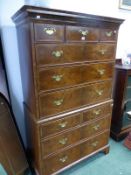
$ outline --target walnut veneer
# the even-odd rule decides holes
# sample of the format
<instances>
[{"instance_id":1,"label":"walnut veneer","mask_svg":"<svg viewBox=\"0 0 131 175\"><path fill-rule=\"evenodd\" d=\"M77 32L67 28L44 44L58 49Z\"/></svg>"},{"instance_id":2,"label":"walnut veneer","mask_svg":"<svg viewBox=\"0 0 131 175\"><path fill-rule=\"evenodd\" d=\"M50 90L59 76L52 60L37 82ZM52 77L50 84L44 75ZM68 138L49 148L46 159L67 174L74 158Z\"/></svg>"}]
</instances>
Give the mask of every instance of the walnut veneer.
<instances>
[{"instance_id":1,"label":"walnut veneer","mask_svg":"<svg viewBox=\"0 0 131 175\"><path fill-rule=\"evenodd\" d=\"M114 68L114 62L118 31L119 27L123 20L119 19L96 16L79 13L29 6L23 6L13 17L14 22L16 23L18 36L20 58L21 72L23 87L25 113L27 122L27 127L28 147L31 151L32 155L32 164L37 174L42 175L58 174L58 173L71 166L100 151L108 153L109 149L108 141L109 137L110 125L112 109L112 83Z\"/></svg>"}]
</instances>

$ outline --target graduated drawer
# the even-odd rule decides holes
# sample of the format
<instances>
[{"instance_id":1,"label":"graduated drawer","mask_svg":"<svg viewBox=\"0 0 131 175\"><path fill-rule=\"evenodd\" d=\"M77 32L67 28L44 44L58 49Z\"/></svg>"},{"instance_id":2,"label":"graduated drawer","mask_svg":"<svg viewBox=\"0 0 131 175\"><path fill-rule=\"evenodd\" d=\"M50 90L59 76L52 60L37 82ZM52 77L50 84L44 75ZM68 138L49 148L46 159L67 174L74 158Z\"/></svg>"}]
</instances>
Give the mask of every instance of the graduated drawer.
<instances>
[{"instance_id":1,"label":"graduated drawer","mask_svg":"<svg viewBox=\"0 0 131 175\"><path fill-rule=\"evenodd\" d=\"M79 108L82 106L100 102L111 98L112 82L113 81L109 80L101 83L97 83L89 85L76 88L72 88L55 92L49 93L47 95L47 93L40 95L39 99L40 115L41 117L45 118L51 115L55 115L62 112L68 111L74 109Z\"/></svg>"},{"instance_id":2,"label":"graduated drawer","mask_svg":"<svg viewBox=\"0 0 131 175\"><path fill-rule=\"evenodd\" d=\"M57 155L47 158L43 160L43 173L41 174L45 175L43 174L47 175L51 175L52 173L57 171L76 161L80 158L81 154L80 151L80 147L79 145L75 147L74 147L62 152L57 154Z\"/></svg>"},{"instance_id":3,"label":"graduated drawer","mask_svg":"<svg viewBox=\"0 0 131 175\"><path fill-rule=\"evenodd\" d=\"M81 135L80 128L76 129L72 131L70 131L63 133L60 134L51 138L47 139L43 141L42 141L41 145L42 153L42 157L44 157L52 153L57 151L58 150L70 145L75 143L79 141L80 141L81 137Z\"/></svg>"},{"instance_id":4,"label":"graduated drawer","mask_svg":"<svg viewBox=\"0 0 131 175\"><path fill-rule=\"evenodd\" d=\"M64 39L64 26L60 25L52 24L46 24L38 23L34 23L35 40L36 41L41 42L39 41L44 41L48 42L49 41L62 42Z\"/></svg>"},{"instance_id":5,"label":"graduated drawer","mask_svg":"<svg viewBox=\"0 0 131 175\"><path fill-rule=\"evenodd\" d=\"M95 107L83 112L83 122L87 122L95 119L99 119L98 118L106 116L110 114L111 116L112 112L112 108L111 103L109 103Z\"/></svg>"},{"instance_id":6,"label":"graduated drawer","mask_svg":"<svg viewBox=\"0 0 131 175\"><path fill-rule=\"evenodd\" d=\"M88 61L110 60L112 60L114 59L115 49L115 45L113 44L109 44L91 43L93 44L88 44L84 45L80 44L39 44L35 45L36 51L36 57L37 65L41 66L44 65L49 65L60 64L77 62Z\"/></svg>"},{"instance_id":7,"label":"graduated drawer","mask_svg":"<svg viewBox=\"0 0 131 175\"><path fill-rule=\"evenodd\" d=\"M109 117L105 117L100 119L96 121L94 121L82 127L82 137L83 139L86 138L90 137L98 133L99 132L104 131L102 130L110 129L110 121L111 115L107 116Z\"/></svg>"},{"instance_id":8,"label":"graduated drawer","mask_svg":"<svg viewBox=\"0 0 131 175\"><path fill-rule=\"evenodd\" d=\"M118 33L117 35L118 31L115 29L100 29L100 41L116 41L117 39L117 37Z\"/></svg>"},{"instance_id":9,"label":"graduated drawer","mask_svg":"<svg viewBox=\"0 0 131 175\"><path fill-rule=\"evenodd\" d=\"M82 156L85 156L103 147L108 144L109 136L109 131L107 132L105 132L95 137L94 137L91 139L87 141L81 145L82 149Z\"/></svg>"},{"instance_id":10,"label":"graduated drawer","mask_svg":"<svg viewBox=\"0 0 131 175\"><path fill-rule=\"evenodd\" d=\"M88 27L76 26L66 26L66 41L74 42L75 41L98 41L99 39L99 29L95 28Z\"/></svg>"},{"instance_id":11,"label":"graduated drawer","mask_svg":"<svg viewBox=\"0 0 131 175\"><path fill-rule=\"evenodd\" d=\"M41 138L44 138L50 135L58 133L70 128L74 127L80 124L82 119L82 114L78 113L78 114L67 116L63 118L57 120L51 121L41 125L40 128Z\"/></svg>"},{"instance_id":12,"label":"graduated drawer","mask_svg":"<svg viewBox=\"0 0 131 175\"><path fill-rule=\"evenodd\" d=\"M38 78L38 82L39 90L42 91L60 88L71 86L84 83L92 82L100 80L104 80L107 79L112 78L113 73L114 63L110 62L112 63L86 64L87 65L73 66L61 67L45 69L40 69Z\"/></svg>"}]
</instances>

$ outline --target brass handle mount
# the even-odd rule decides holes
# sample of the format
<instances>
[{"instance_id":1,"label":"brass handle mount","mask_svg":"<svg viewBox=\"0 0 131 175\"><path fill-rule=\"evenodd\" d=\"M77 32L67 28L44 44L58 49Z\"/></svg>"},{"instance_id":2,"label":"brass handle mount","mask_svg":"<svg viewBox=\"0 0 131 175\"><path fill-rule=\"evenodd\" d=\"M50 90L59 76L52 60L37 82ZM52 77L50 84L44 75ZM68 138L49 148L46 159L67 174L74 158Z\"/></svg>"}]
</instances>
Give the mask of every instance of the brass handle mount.
<instances>
[{"instance_id":1,"label":"brass handle mount","mask_svg":"<svg viewBox=\"0 0 131 175\"><path fill-rule=\"evenodd\" d=\"M59 161L63 163L67 161L68 157L69 156L65 156L59 159Z\"/></svg>"},{"instance_id":2,"label":"brass handle mount","mask_svg":"<svg viewBox=\"0 0 131 175\"><path fill-rule=\"evenodd\" d=\"M46 27L46 29L45 27L43 31L47 34L49 35L53 35L56 31L56 29L52 27Z\"/></svg>"},{"instance_id":3,"label":"brass handle mount","mask_svg":"<svg viewBox=\"0 0 131 175\"><path fill-rule=\"evenodd\" d=\"M60 100L55 100L54 103L57 107L58 106L62 105L63 101L63 99L58 99Z\"/></svg>"},{"instance_id":4,"label":"brass handle mount","mask_svg":"<svg viewBox=\"0 0 131 175\"><path fill-rule=\"evenodd\" d=\"M67 126L68 122L66 121L67 122L59 123L59 125L61 128L65 128Z\"/></svg>"},{"instance_id":5,"label":"brass handle mount","mask_svg":"<svg viewBox=\"0 0 131 175\"><path fill-rule=\"evenodd\" d=\"M55 58L59 58L63 55L63 51L61 50L57 51L59 50L55 51L53 51L52 54Z\"/></svg>"},{"instance_id":6,"label":"brass handle mount","mask_svg":"<svg viewBox=\"0 0 131 175\"><path fill-rule=\"evenodd\" d=\"M53 79L58 82L61 81L61 80L63 76L64 75L53 75L52 78Z\"/></svg>"},{"instance_id":7,"label":"brass handle mount","mask_svg":"<svg viewBox=\"0 0 131 175\"><path fill-rule=\"evenodd\" d=\"M66 138L62 138L64 139L60 139L59 142L60 144L65 145L67 143L68 139Z\"/></svg>"}]
</instances>

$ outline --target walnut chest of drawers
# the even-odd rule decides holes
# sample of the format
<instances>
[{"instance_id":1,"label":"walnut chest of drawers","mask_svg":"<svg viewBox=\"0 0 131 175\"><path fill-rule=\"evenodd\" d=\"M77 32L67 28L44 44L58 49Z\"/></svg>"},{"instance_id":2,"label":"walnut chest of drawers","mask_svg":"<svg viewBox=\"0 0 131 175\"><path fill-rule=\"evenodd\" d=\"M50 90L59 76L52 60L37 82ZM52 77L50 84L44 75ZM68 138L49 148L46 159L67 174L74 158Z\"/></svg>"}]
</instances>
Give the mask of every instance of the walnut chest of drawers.
<instances>
[{"instance_id":1,"label":"walnut chest of drawers","mask_svg":"<svg viewBox=\"0 0 131 175\"><path fill-rule=\"evenodd\" d=\"M114 69L114 61L117 39L118 29L123 20L112 18L108 18L91 15L37 7L29 6L23 6L13 17L14 22L16 23L18 36L20 59L21 72L24 98L24 107L25 111L27 128L28 148L31 152L32 164L37 174L44 175L56 174L73 165L98 152L101 151L108 153L109 148L108 141L110 129L110 124L112 109L112 81Z\"/></svg>"}]
</instances>

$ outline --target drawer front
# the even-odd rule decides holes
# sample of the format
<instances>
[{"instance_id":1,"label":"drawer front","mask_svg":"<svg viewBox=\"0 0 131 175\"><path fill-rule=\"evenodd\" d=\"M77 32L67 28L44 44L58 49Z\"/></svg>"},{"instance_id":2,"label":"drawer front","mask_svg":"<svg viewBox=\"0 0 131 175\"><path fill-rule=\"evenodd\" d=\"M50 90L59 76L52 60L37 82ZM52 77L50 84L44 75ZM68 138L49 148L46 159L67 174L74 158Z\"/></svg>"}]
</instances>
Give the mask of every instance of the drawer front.
<instances>
[{"instance_id":1,"label":"drawer front","mask_svg":"<svg viewBox=\"0 0 131 175\"><path fill-rule=\"evenodd\" d=\"M87 138L92 136L98 133L99 132L104 131L106 129L111 129L109 128L110 126L110 119L111 115L110 117L106 117L96 121L89 124L88 124L82 128L82 136L83 138Z\"/></svg>"},{"instance_id":2,"label":"drawer front","mask_svg":"<svg viewBox=\"0 0 131 175\"><path fill-rule=\"evenodd\" d=\"M114 60L115 58L115 52L116 46L113 44L108 44L104 43L104 44L97 43L97 44L95 43L93 44L87 44L85 51L85 57L86 57L88 61L92 61L107 60Z\"/></svg>"},{"instance_id":3,"label":"drawer front","mask_svg":"<svg viewBox=\"0 0 131 175\"><path fill-rule=\"evenodd\" d=\"M103 41L116 41L117 39L117 30L113 29L101 29L100 32L100 40Z\"/></svg>"},{"instance_id":4,"label":"drawer front","mask_svg":"<svg viewBox=\"0 0 131 175\"><path fill-rule=\"evenodd\" d=\"M49 175L52 174L52 173L57 171L76 161L80 158L80 146L76 146L76 147L69 149L66 151L60 153L55 156L53 156L44 160L43 163L43 174Z\"/></svg>"},{"instance_id":5,"label":"drawer front","mask_svg":"<svg viewBox=\"0 0 131 175\"><path fill-rule=\"evenodd\" d=\"M75 143L79 141L81 137L80 134L80 128L78 129L76 129L73 131L68 132L60 134L50 139L48 139L42 142L42 157L46 156L52 153L57 151L58 150L70 145Z\"/></svg>"},{"instance_id":6,"label":"drawer front","mask_svg":"<svg viewBox=\"0 0 131 175\"><path fill-rule=\"evenodd\" d=\"M35 41L48 41L46 42L51 41L55 41L62 42L64 39L64 26L52 24L44 24L40 23L36 23L34 24L35 36Z\"/></svg>"},{"instance_id":7,"label":"drawer front","mask_svg":"<svg viewBox=\"0 0 131 175\"><path fill-rule=\"evenodd\" d=\"M91 109L84 112L83 115L83 122L85 122L95 119L106 116L110 114L110 116L112 112L112 108L111 103L106 104L102 105L101 105L97 107L91 108Z\"/></svg>"},{"instance_id":8,"label":"drawer front","mask_svg":"<svg viewBox=\"0 0 131 175\"><path fill-rule=\"evenodd\" d=\"M85 48L84 45L76 44L77 45L65 44L40 44L36 45L36 56L37 64L40 65L56 64L69 63L80 61L83 61L84 57L84 52Z\"/></svg>"},{"instance_id":9,"label":"drawer front","mask_svg":"<svg viewBox=\"0 0 131 175\"><path fill-rule=\"evenodd\" d=\"M42 117L46 117L50 115L54 115L65 111L69 111L69 110L78 108L82 106L91 104L99 102L111 98L111 89L112 91L111 81L106 81L102 83L97 83L90 85L88 85L84 87L67 89L68 90L63 90L47 94L40 96L39 104L40 108L40 114Z\"/></svg>"},{"instance_id":10,"label":"drawer front","mask_svg":"<svg viewBox=\"0 0 131 175\"><path fill-rule=\"evenodd\" d=\"M99 39L99 30L95 28L83 27L71 26L67 26L66 29L66 40L71 42L76 41L98 41Z\"/></svg>"},{"instance_id":11,"label":"drawer front","mask_svg":"<svg viewBox=\"0 0 131 175\"><path fill-rule=\"evenodd\" d=\"M82 119L82 114L77 114L75 115L67 116L61 119L52 121L50 122L48 122L40 126L41 139L42 138L47 137L47 136L58 133L65 130L76 126L80 124Z\"/></svg>"},{"instance_id":12,"label":"drawer front","mask_svg":"<svg viewBox=\"0 0 131 175\"><path fill-rule=\"evenodd\" d=\"M104 63L100 64L93 64L80 66L66 67L51 68L49 69L40 70L39 75L38 86L39 84L39 90L48 90L60 88L71 86L79 84L91 82L99 80L104 80L110 78L112 78L113 73L114 63Z\"/></svg>"},{"instance_id":13,"label":"drawer front","mask_svg":"<svg viewBox=\"0 0 131 175\"><path fill-rule=\"evenodd\" d=\"M82 152L83 156L85 156L99 149L108 144L109 134L109 132L104 132L106 133L103 133L89 140L80 146L83 147L80 149L84 150Z\"/></svg>"},{"instance_id":14,"label":"drawer front","mask_svg":"<svg viewBox=\"0 0 131 175\"><path fill-rule=\"evenodd\" d=\"M73 44L38 44L34 47L36 47L36 57L37 65L41 66L44 65L49 65L60 64L69 63L86 61L105 60L110 60L114 59L115 49L115 45L111 44L97 44L93 43L95 44L85 44L87 45Z\"/></svg>"}]
</instances>

